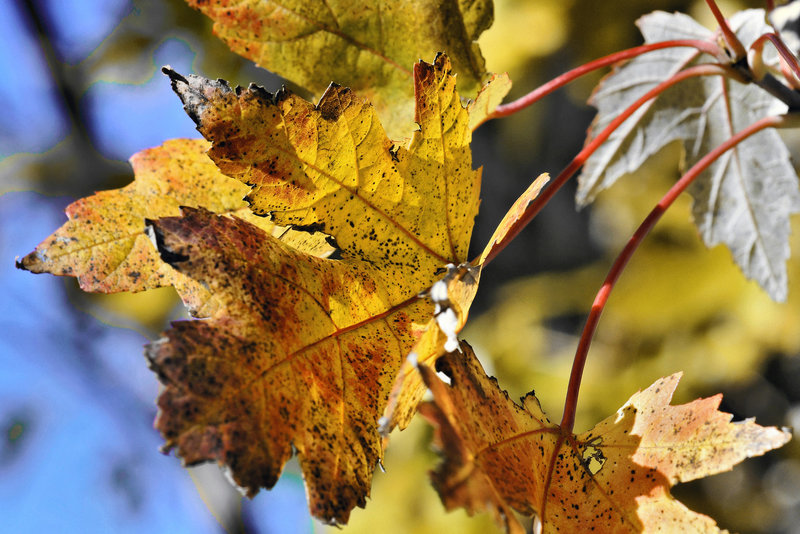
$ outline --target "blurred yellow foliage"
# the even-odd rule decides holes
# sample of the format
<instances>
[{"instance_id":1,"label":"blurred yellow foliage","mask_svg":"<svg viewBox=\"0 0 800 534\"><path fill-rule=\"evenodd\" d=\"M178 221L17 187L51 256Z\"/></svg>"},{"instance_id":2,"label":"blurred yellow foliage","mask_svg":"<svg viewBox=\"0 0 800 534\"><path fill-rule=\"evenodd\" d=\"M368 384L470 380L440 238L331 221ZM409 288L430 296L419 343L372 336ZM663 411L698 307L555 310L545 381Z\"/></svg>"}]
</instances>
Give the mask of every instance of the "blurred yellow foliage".
<instances>
[{"instance_id":1,"label":"blurred yellow foliage","mask_svg":"<svg viewBox=\"0 0 800 534\"><path fill-rule=\"evenodd\" d=\"M525 68L525 64L531 59L548 55L563 45L568 33L567 19L571 1L547 0L532 1L526 0L494 0L495 23L481 35L478 41L490 72L508 72L516 80L518 71Z\"/></svg>"},{"instance_id":2,"label":"blurred yellow foliage","mask_svg":"<svg viewBox=\"0 0 800 534\"><path fill-rule=\"evenodd\" d=\"M688 9L687 13L700 23L709 28L716 28L717 24L705 0L695 0ZM760 1L716 0L716 3L722 13L729 15L748 8L763 8L766 2Z\"/></svg>"},{"instance_id":3,"label":"blurred yellow foliage","mask_svg":"<svg viewBox=\"0 0 800 534\"><path fill-rule=\"evenodd\" d=\"M147 334L157 333L162 330L170 316L174 316L181 302L175 290L170 287L149 290L137 293L96 294L87 295L91 303L90 307L87 311L102 321L113 326L129 327Z\"/></svg>"}]
</instances>

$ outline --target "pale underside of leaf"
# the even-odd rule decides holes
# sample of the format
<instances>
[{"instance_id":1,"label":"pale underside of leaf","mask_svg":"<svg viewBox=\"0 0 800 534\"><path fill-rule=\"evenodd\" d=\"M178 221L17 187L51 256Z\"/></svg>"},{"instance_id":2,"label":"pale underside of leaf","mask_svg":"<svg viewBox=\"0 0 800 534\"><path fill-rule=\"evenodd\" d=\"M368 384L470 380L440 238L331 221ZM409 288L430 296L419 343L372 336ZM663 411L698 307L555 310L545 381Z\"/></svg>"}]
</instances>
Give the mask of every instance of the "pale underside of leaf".
<instances>
[{"instance_id":1,"label":"pale underside of leaf","mask_svg":"<svg viewBox=\"0 0 800 534\"><path fill-rule=\"evenodd\" d=\"M409 136L413 130L414 97L412 83L412 65L421 59L430 60L438 50L448 53L458 74L459 89L465 96L474 96L485 74L484 62L476 42L479 35L493 23L493 8L491 0L424 0L412 2L354 2L346 0L287 0L280 2L268 0L187 0L190 5L202 11L214 21L214 31L235 52L319 95L333 82L350 87L369 99L376 107L386 130L396 139Z\"/></svg>"},{"instance_id":2,"label":"pale underside of leaf","mask_svg":"<svg viewBox=\"0 0 800 534\"><path fill-rule=\"evenodd\" d=\"M788 151L776 132L767 129L744 141L717 161L697 179L689 190L694 197L693 216L705 243L710 247L724 242L730 249L734 259L747 277L755 280L776 300L785 300L787 283L785 261L788 257L789 216L800 210L797 176L790 162ZM673 141L682 141L687 168L732 135L760 118L785 111L785 106L755 85L747 85L719 76L687 79L636 111L589 159L579 179L578 203L585 204L623 175L639 168L646 159ZM595 135L638 97L687 66L711 59L690 48L674 48L645 54L618 68L597 88L591 102L598 107L598 114L590 135ZM657 12L640 19L639 25L647 43L671 39L709 39L713 34L685 15ZM770 28L764 23L762 10L749 10L735 15L729 23L746 46Z\"/></svg>"}]
</instances>

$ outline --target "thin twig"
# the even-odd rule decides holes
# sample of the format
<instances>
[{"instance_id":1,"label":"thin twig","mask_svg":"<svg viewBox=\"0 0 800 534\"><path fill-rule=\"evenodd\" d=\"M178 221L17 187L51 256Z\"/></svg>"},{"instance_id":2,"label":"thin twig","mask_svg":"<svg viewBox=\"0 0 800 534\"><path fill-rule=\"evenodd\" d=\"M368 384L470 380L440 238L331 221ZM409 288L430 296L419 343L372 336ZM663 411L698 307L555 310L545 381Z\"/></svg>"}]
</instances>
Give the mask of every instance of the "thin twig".
<instances>
[{"instance_id":1,"label":"thin twig","mask_svg":"<svg viewBox=\"0 0 800 534\"><path fill-rule=\"evenodd\" d=\"M725 18L719 9L714 0L706 0L707 4L720 27L727 49L732 55L731 60L734 63L746 57L746 52L744 47L736 35L729 26Z\"/></svg>"}]
</instances>

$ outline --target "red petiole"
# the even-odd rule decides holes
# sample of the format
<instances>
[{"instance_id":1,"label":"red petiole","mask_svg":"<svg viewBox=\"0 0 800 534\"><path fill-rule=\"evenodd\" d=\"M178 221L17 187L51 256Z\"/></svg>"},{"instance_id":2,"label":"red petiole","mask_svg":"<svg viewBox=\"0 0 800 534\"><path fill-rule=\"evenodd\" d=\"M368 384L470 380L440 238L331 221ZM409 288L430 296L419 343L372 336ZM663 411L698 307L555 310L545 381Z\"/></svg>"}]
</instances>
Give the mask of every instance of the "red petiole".
<instances>
[{"instance_id":1,"label":"red petiole","mask_svg":"<svg viewBox=\"0 0 800 534\"><path fill-rule=\"evenodd\" d=\"M535 103L539 100L574 80L592 71L612 65L652 51L674 47L690 47L715 57L719 55L720 49L714 42L701 40L671 40L661 42L646 44L618 52L592 61L569 71L557 77L518 99L509 103L498 106L484 121L511 115Z\"/></svg>"},{"instance_id":2,"label":"red petiole","mask_svg":"<svg viewBox=\"0 0 800 534\"><path fill-rule=\"evenodd\" d=\"M762 119L734 135L698 161L663 197L638 228L611 268L594 301L577 348L570 377L561 424L562 433L571 433L573 429L580 385L591 341L612 289L635 251L663 214L677 198L705 169L725 152L756 133L766 128L779 126L785 121L784 117L773 116ZM732 66L717 64L705 64L691 67L679 72L653 88L628 107L585 146L542 194L529 204L523 215L516 220L503 239L484 259L484 266L497 256L531 221L555 194L618 127L642 106L667 89L690 77L708 75L726 75L746 83L752 77L742 75ZM507 116L523 109L584 74L651 51L671 47L687 46L722 60L722 50L713 42L698 40L675 40L643 45L601 58L563 74L515 101L500 106L485 120ZM740 41L732 31L713 0L706 0L720 27L727 51L733 64L745 57L746 53ZM800 79L800 67L778 36L767 34L758 41L754 52L760 55L765 40L770 40L778 49L784 70ZM777 92L761 80L754 80L772 94Z\"/></svg>"},{"instance_id":3,"label":"red petiole","mask_svg":"<svg viewBox=\"0 0 800 534\"><path fill-rule=\"evenodd\" d=\"M749 137L766 128L780 126L786 118L780 116L770 116L757 121L734 135L702 158L666 193L638 228L612 266L602 286L596 296L580 339L573 363L561 424L562 432L570 433L573 429L580 385L591 341L603 310L612 290L633 254L646 236L652 229L663 214L689 185L721 155Z\"/></svg>"},{"instance_id":4,"label":"red petiole","mask_svg":"<svg viewBox=\"0 0 800 534\"><path fill-rule=\"evenodd\" d=\"M764 45L767 41L771 42L778 52L781 65L781 69L785 79L796 91L800 86L800 66L797 59L794 55L786 46L782 39L776 33L769 33L761 36L751 45L748 54L748 62L754 75L757 79L763 77L765 73L765 69L762 58Z\"/></svg>"},{"instance_id":5,"label":"red petiole","mask_svg":"<svg viewBox=\"0 0 800 534\"><path fill-rule=\"evenodd\" d=\"M485 266L501 252L530 222L541 210L557 192L583 165L599 146L607 140L613 132L639 108L668 88L690 77L709 75L725 75L730 73L730 69L719 65L705 64L691 67L679 72L670 78L659 84L639 98L617 117L576 155L567 167L563 169L547 188L531 203L520 218L516 220L509 230L506 236L487 256L483 264Z\"/></svg>"},{"instance_id":6,"label":"red petiole","mask_svg":"<svg viewBox=\"0 0 800 534\"><path fill-rule=\"evenodd\" d=\"M726 20L719 9L714 0L706 0L707 4L718 24L724 40L727 49L732 55L731 60L734 62L740 60L746 56L746 52L741 42L728 25Z\"/></svg>"}]
</instances>

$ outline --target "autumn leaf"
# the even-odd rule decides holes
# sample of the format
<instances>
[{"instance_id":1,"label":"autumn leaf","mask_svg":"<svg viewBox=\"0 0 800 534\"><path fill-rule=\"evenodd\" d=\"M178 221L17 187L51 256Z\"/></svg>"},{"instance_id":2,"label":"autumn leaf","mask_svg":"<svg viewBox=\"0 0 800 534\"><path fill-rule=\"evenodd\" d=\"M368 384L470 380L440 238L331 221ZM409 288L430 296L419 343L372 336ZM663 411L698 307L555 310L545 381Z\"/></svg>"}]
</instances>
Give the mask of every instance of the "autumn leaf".
<instances>
[{"instance_id":1,"label":"autumn leaf","mask_svg":"<svg viewBox=\"0 0 800 534\"><path fill-rule=\"evenodd\" d=\"M435 441L444 453L444 461L432 475L433 483L447 508L464 507L471 513L488 509L511 532L524 532L511 510L538 517L544 532L720 532L711 518L691 511L669 494L672 485L726 471L747 457L758 455L787 443L791 434L773 427L760 427L751 420L731 423L731 415L718 411L721 395L676 406L669 404L681 374L660 379L644 391L634 394L622 408L587 432L575 436L549 421L533 393L526 395L519 405L511 401L494 379L486 376L470 347L462 343L462 353L441 358L436 367L450 378L450 385L445 384L429 366L418 367L435 400L420 406L420 412L436 426Z\"/></svg>"},{"instance_id":2,"label":"autumn leaf","mask_svg":"<svg viewBox=\"0 0 800 534\"><path fill-rule=\"evenodd\" d=\"M469 120L470 129L474 131L479 126L489 118L494 111L501 103L510 90L512 84L508 74L492 74L478 93L475 99L468 106L470 121Z\"/></svg>"},{"instance_id":3,"label":"autumn leaf","mask_svg":"<svg viewBox=\"0 0 800 534\"><path fill-rule=\"evenodd\" d=\"M421 127L403 147L388 140L371 105L347 89L332 85L316 106L285 91L273 96L257 87L233 91L223 82L166 71L199 130L212 144L209 154L223 172L253 186L247 198L256 214L270 214L275 223L322 230L338 245L340 260L320 259L292 248L245 221L200 210L185 209L182 217L160 219L153 224L162 257L176 269L206 286L222 305L208 321L179 322L146 352L165 387L159 399L158 428L187 465L214 459L228 466L233 479L250 495L273 485L295 449L305 478L312 514L324 520L344 524L353 506L364 506L373 471L384 452L377 426L400 365L434 314L434 304L418 296L444 275L448 264L465 264L473 221L477 212L480 172L471 169L469 115L460 103L448 58L441 54L433 65L420 62L415 66L416 120Z\"/></svg>"},{"instance_id":4,"label":"autumn leaf","mask_svg":"<svg viewBox=\"0 0 800 534\"><path fill-rule=\"evenodd\" d=\"M156 426L166 438L166 450L175 447L187 465L215 459L228 466L235 482L252 496L262 487L272 487L295 448L306 480L311 510L319 518L345 523L352 506L364 504L372 474L381 454L374 423L388 390L385 382L399 363L398 351L413 344L413 318L425 315L429 303L413 298L387 305L387 289L378 286L367 262L323 260L298 252L244 221L186 208L183 217L161 219L155 225L162 253L184 261L171 260L178 270L206 284L221 304L221 311L208 321L175 322L164 338L148 347L147 355L165 388L157 401L160 409Z\"/></svg>"},{"instance_id":5,"label":"autumn leaf","mask_svg":"<svg viewBox=\"0 0 800 534\"><path fill-rule=\"evenodd\" d=\"M785 300L787 280L785 262L789 255L789 215L800 211L800 193L787 148L774 130L765 130L749 138L725 154L708 168L690 188L694 201L693 216L705 243L710 247L723 243L729 247L736 262L747 277L755 280L776 300ZM754 84L743 84L721 76L704 76L684 80L641 108L615 131L608 140L589 158L579 179L578 202L585 205L623 174L634 171L648 158L672 141L682 141L687 168L738 131L765 116L785 112L786 106ZM643 55L616 69L596 90L590 102L599 109L590 132L592 138L640 96L686 67L712 59L691 48L668 48ZM686 15L656 12L639 19L638 24L647 43L676 39L712 39L714 34ZM746 47L762 34L772 30L765 22L763 10L748 10L735 14L728 22Z\"/></svg>"},{"instance_id":6,"label":"autumn leaf","mask_svg":"<svg viewBox=\"0 0 800 534\"><path fill-rule=\"evenodd\" d=\"M422 58L430 58L434 51L443 51L448 54L458 75L458 90L465 95L474 97L486 73L483 60L476 42L480 34L493 23L493 8L491 0L424 0L412 2L339 1L297 0L278 2L267 0L186 0L189 5L203 12L214 21L214 31L233 51L319 95L323 93L332 81L351 88L374 105L386 130L393 139L408 137L413 130L414 97L411 66Z\"/></svg>"},{"instance_id":7,"label":"autumn leaf","mask_svg":"<svg viewBox=\"0 0 800 534\"><path fill-rule=\"evenodd\" d=\"M478 263L482 265L492 253L495 253L500 244L508 239L508 234L514 224L518 222L524 215L530 204L539 194L549 180L549 174L543 173L535 179L523 193L514 203L504 216L499 224L490 238L479 259Z\"/></svg>"},{"instance_id":8,"label":"autumn leaf","mask_svg":"<svg viewBox=\"0 0 800 534\"><path fill-rule=\"evenodd\" d=\"M167 142L162 146L142 151L130 158L136 180L122 189L101 192L70 204L66 209L68 221L34 250L18 262L18 267L37 273L76 276L83 291L107 293L125 291L133 292L173 285L186 305L197 316L207 316L214 307L213 298L203 287L162 262L146 229L146 219L179 215L181 206L201 206L218 213L233 214L278 235L309 252L324 255L332 251L320 233L315 237L277 227L266 218L253 216L243 199L248 187L221 174L205 153L209 145L205 141L176 139Z\"/></svg>"},{"instance_id":9,"label":"autumn leaf","mask_svg":"<svg viewBox=\"0 0 800 534\"><path fill-rule=\"evenodd\" d=\"M212 144L209 155L224 173L254 187L247 198L255 214L270 214L278 224L315 228L333 236L344 254L380 261L391 281L415 275L427 280L446 263L461 263L466 257L473 220L479 201L480 174L472 170L467 112L461 107L447 56L439 55L434 66L421 62L416 65L415 87L418 103L415 119L420 125L406 148L393 144L386 136L372 106L346 88L332 84L316 106L284 90L273 96L254 85L244 91L232 91L225 83L191 75L184 77L167 69L175 89L200 131Z\"/></svg>"}]
</instances>

